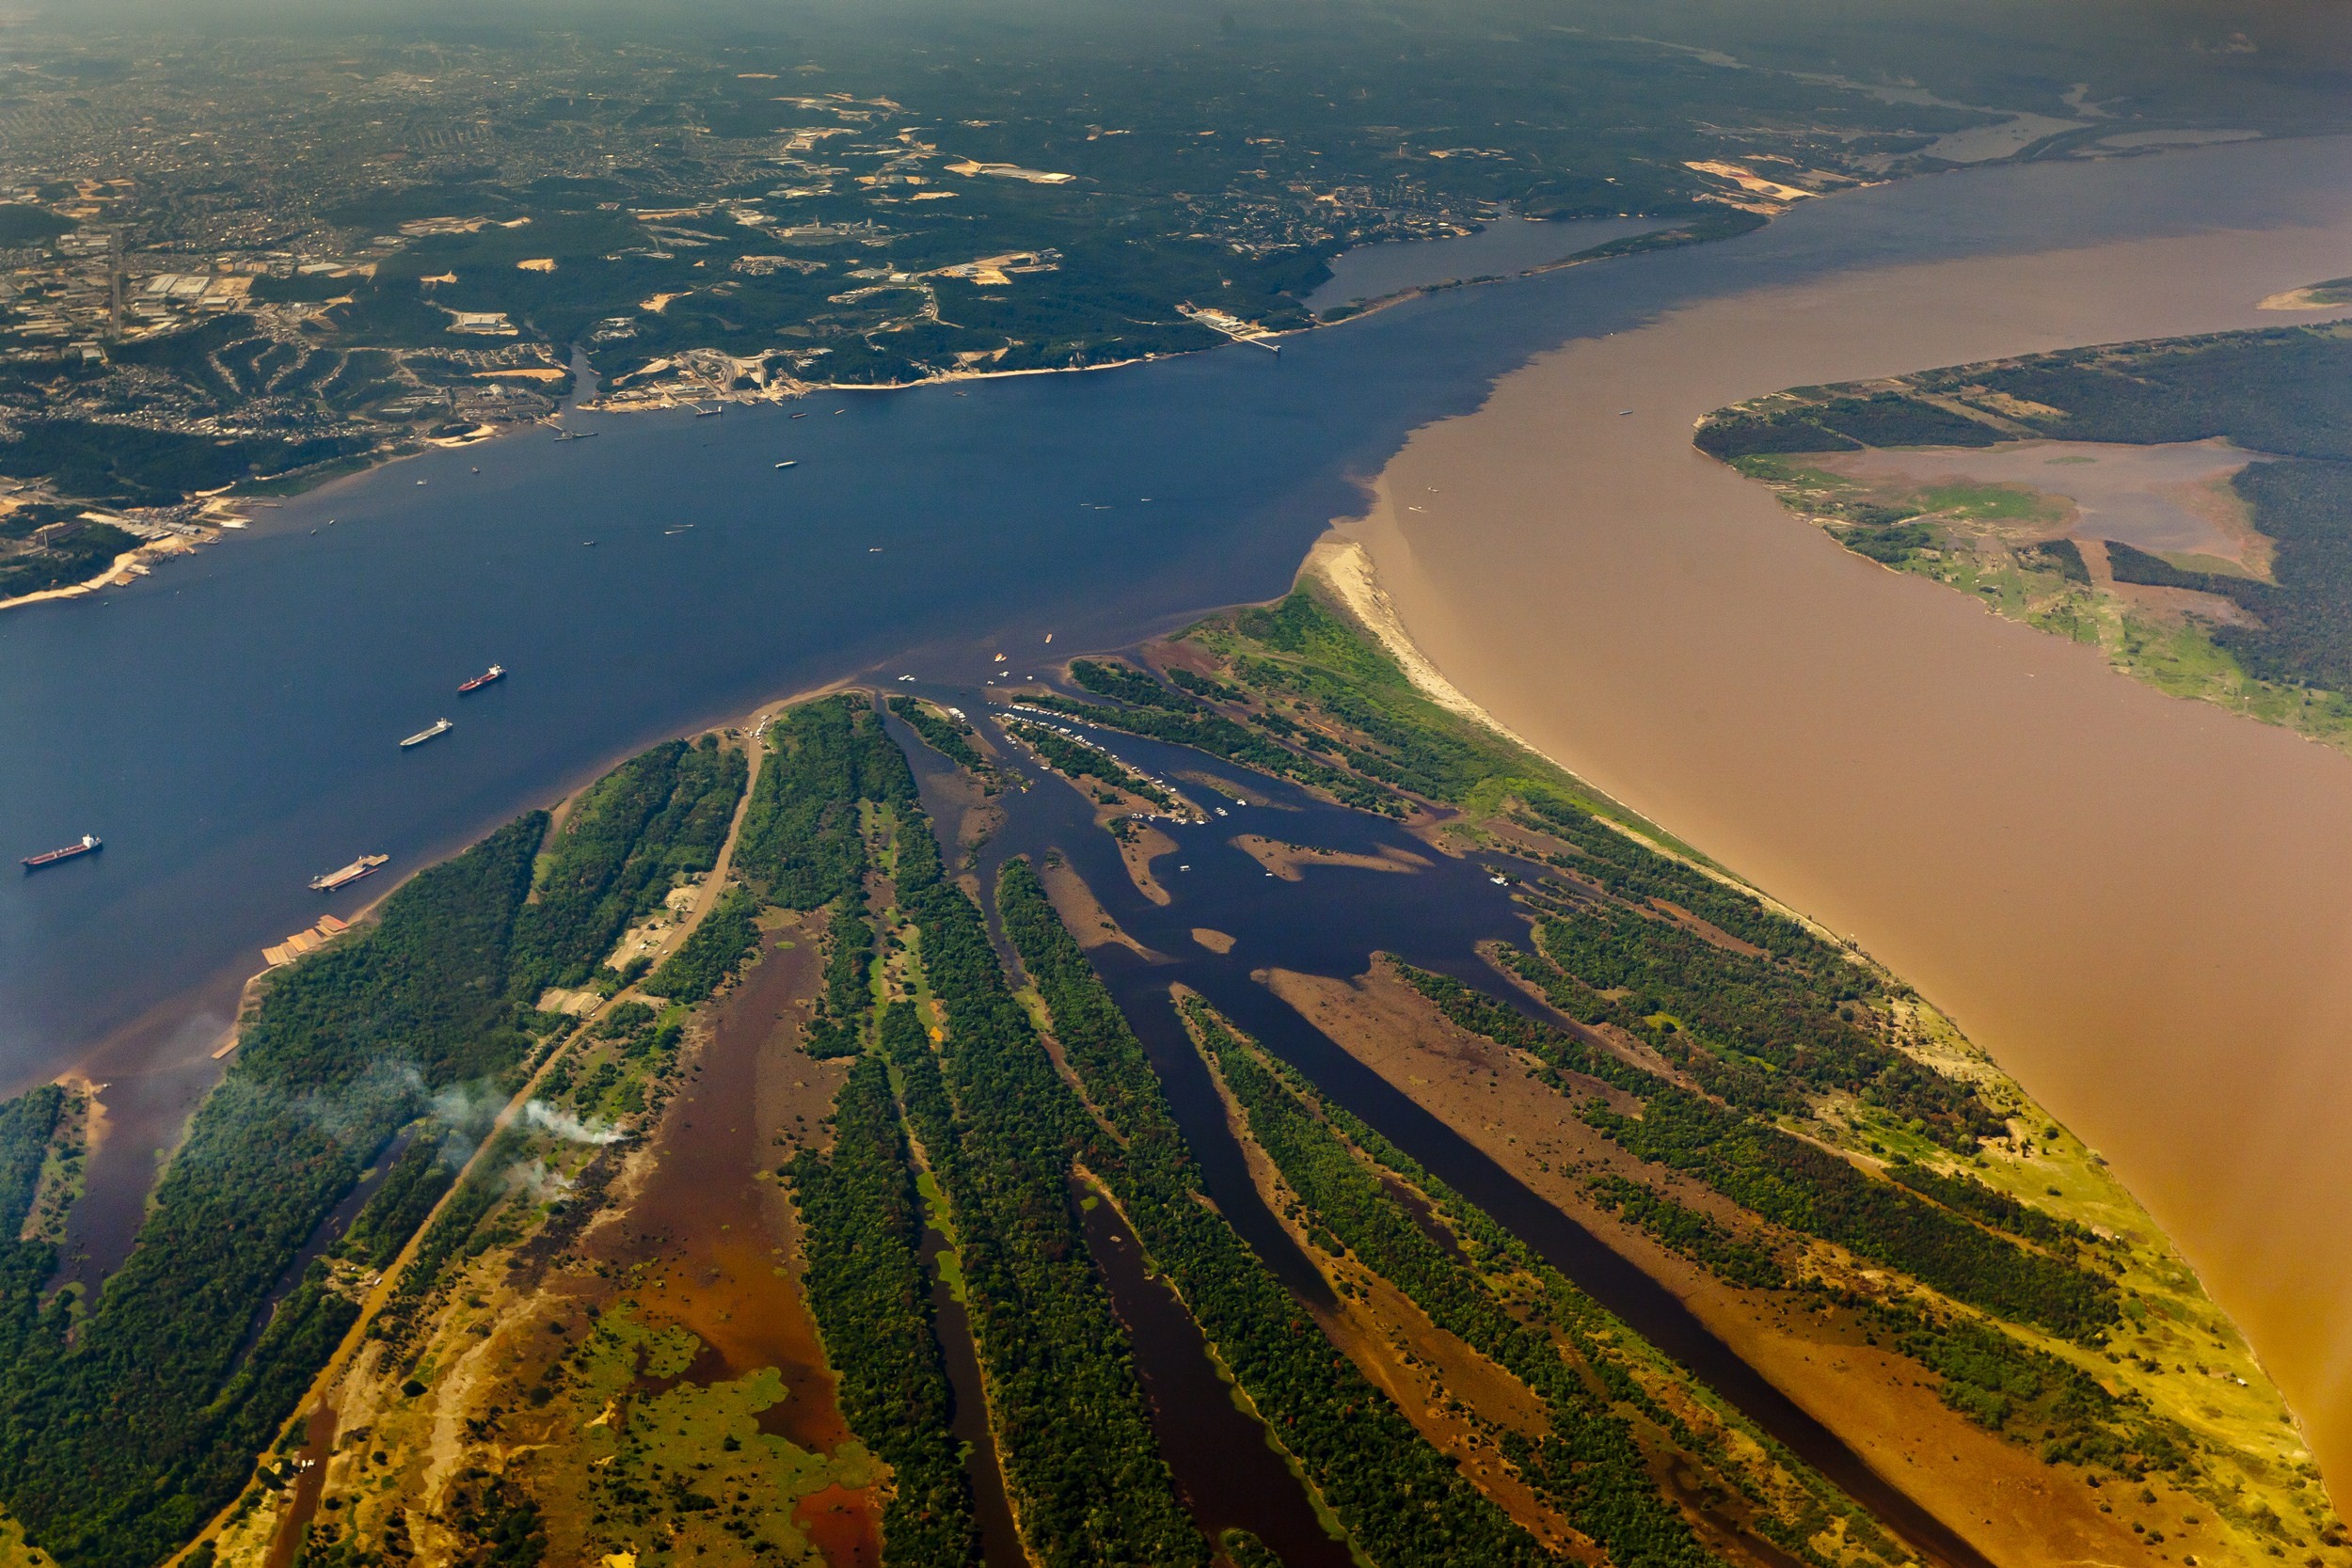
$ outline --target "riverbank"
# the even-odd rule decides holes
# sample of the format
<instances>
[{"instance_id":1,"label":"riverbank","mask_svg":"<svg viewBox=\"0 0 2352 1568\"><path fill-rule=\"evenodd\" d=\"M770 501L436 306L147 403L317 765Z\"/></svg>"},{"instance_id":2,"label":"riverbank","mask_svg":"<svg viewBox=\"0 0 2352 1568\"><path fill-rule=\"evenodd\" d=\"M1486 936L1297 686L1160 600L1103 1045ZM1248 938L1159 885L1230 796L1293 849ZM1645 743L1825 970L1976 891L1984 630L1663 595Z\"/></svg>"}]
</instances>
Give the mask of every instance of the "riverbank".
<instances>
[{"instance_id":1,"label":"riverbank","mask_svg":"<svg viewBox=\"0 0 2352 1568\"><path fill-rule=\"evenodd\" d=\"M2265 325L2263 299L2341 271L2352 245L2352 191L2312 186L2296 220L1927 265L1887 266L1676 309L1640 329L1570 346L1502 379L1480 412L1419 431L1382 473L1369 515L1342 532L1365 546L1403 627L1451 684L1552 758L1790 904L1812 911L1916 983L2032 1093L2095 1145L2184 1250L2278 1379L2331 1473L2352 1467L2352 1270L2332 1240L2352 1218L2352 1164L2333 1132L2352 1111L2352 1075L2332 1045L2352 1020L2352 979L2317 935L2345 923L2352 779L2335 755L2128 687L2094 656L1992 621L1941 589L1891 577L1790 521L1769 494L1690 448L1690 430L1709 411L1788 386L1854 381L2056 347ZM2042 168L2032 182L2056 198L2063 175ZM2233 167L2201 156L2173 169Z\"/></svg>"},{"instance_id":2,"label":"riverbank","mask_svg":"<svg viewBox=\"0 0 2352 1568\"><path fill-rule=\"evenodd\" d=\"M397 464L433 452L449 452L568 429L560 421L570 412L613 415L691 412L712 417L728 409L776 406L826 397L896 392L1111 372L1211 351L1206 348L1177 356L1152 354L1073 366L1008 370L961 367L906 381L843 383L778 378L741 388L743 364L711 351L696 351L663 368L704 372L616 389L613 381L596 385L579 361L570 373L587 383L586 395L572 398L552 417L500 426L481 424L458 436L421 438L405 436L369 453L323 466L290 482L275 481L209 509L203 519L209 529L190 545L167 535L114 561L106 572L81 583L0 601L0 610L88 595L133 580L146 569L146 558L225 542L224 529L246 529L250 517L227 508L266 498L272 501L349 488ZM1283 341L1366 318L1440 293L1527 278L1638 252L1705 244L1752 231L1765 220L1743 214L1740 221L1659 222L1653 230L1607 240L1565 257L1503 272L1415 283L1316 317L1306 327L1265 331L1242 322L1227 332L1228 342L1271 348L1278 356Z\"/></svg>"}]
</instances>

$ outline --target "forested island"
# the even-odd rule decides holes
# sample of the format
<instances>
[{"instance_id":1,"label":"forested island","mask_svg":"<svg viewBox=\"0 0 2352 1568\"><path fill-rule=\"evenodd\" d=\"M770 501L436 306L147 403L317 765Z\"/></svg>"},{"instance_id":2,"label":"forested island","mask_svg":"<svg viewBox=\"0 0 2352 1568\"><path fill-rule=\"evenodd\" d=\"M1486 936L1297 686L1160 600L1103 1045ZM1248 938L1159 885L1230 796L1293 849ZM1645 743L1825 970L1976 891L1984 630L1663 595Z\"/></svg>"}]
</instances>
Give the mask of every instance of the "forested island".
<instances>
[{"instance_id":1,"label":"forested island","mask_svg":"<svg viewBox=\"0 0 2352 1568\"><path fill-rule=\"evenodd\" d=\"M9 1551L56 1564L683 1561L1258 1565L1285 1560L1168 1425L1167 1390L1187 1377L1227 1386L1265 1467L1256 1518L1311 1520L1287 1544L1379 1564L1895 1565L1920 1560L2344 1560L2341 1530L2275 1390L2166 1241L2097 1161L1899 979L1475 721L1440 707L1316 583L1016 693L1025 713L851 691L631 757L554 811L529 814L395 891L373 918L267 979L249 1001L230 1067L166 1170L137 1246L93 1299L44 1292L83 1136L72 1096L48 1087L0 1106L0 1493ZM1254 987L1531 1195L1668 1289L1712 1333L1897 1486L1851 1492L1787 1446L1772 1422L1658 1349L1526 1215L1441 1177L1351 1078L1232 1014L1232 984ZM1486 890L1512 930L1430 965L1372 942L1339 972L1253 968L1249 908L1279 886L1305 910L1366 878ZM1272 877L1232 903L1189 861L1244 849ZM1193 1339L1141 1329L1144 1288L1164 1291Z\"/></svg>"},{"instance_id":2,"label":"forested island","mask_svg":"<svg viewBox=\"0 0 2352 1568\"><path fill-rule=\"evenodd\" d=\"M1882 383L1792 389L1715 413L1698 430L1697 446L1773 487L1788 506L1862 556L1969 593L1997 613L2101 649L2117 668L2173 694L2197 698L2343 746L2352 745L2352 329L2332 323L2073 350L1928 372ZM2320 284L2291 298L2292 309L2326 308L2336 284Z\"/></svg>"}]
</instances>

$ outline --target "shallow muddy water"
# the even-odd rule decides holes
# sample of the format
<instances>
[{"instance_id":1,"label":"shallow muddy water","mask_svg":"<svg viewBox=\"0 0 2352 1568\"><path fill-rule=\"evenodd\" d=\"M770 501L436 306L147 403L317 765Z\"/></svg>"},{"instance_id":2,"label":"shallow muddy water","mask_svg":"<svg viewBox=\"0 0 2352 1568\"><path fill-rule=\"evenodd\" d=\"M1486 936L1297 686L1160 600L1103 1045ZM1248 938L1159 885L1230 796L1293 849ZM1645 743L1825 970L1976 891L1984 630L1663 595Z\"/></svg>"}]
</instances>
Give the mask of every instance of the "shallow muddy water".
<instances>
[{"instance_id":1,"label":"shallow muddy water","mask_svg":"<svg viewBox=\"0 0 2352 1568\"><path fill-rule=\"evenodd\" d=\"M2269 460L2219 439L2139 446L2087 442L2030 441L1986 448L1875 449L1806 457L1805 464L1883 489L1922 493L1915 503L1938 508L1969 499L1933 492L1989 485L2028 490L2067 502L2073 515L2040 526L2013 525L2021 534L2119 541L2151 552L2181 552L2239 560L2244 539L2243 507L2226 482L2249 463Z\"/></svg>"},{"instance_id":2,"label":"shallow muddy water","mask_svg":"<svg viewBox=\"0 0 2352 1568\"><path fill-rule=\"evenodd\" d=\"M1855 557L1690 445L1692 422L1716 407L1793 385L1846 381L2058 346L2303 320L2254 309L2265 295L2352 267L2352 166L2262 145L2198 154L2170 166L2185 210L2197 210L2202 180L2298 175L2293 218L1973 260L1858 267L1836 277L1677 308L1641 328L1571 345L1502 380L1482 412L1421 430L1381 477L1379 506L1359 531L1411 635L1461 689L1548 753L1772 893L1860 942L1936 1003L2109 1161L2185 1249L2283 1387L2332 1475L2352 1465L2352 763L2285 733L2157 693L2107 670L2096 653L1994 618L1957 594ZM2019 188L2062 185L2063 170L2013 170Z\"/></svg>"}]
</instances>

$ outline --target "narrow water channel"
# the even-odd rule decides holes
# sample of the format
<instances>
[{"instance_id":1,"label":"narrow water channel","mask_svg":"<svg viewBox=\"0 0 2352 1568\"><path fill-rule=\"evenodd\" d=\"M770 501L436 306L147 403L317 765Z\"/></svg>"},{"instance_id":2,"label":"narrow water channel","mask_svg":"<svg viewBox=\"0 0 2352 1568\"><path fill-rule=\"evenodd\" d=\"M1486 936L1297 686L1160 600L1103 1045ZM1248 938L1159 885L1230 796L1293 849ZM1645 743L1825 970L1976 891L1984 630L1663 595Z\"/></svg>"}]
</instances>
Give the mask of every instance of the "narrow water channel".
<instances>
[{"instance_id":1,"label":"narrow water channel","mask_svg":"<svg viewBox=\"0 0 2352 1568\"><path fill-rule=\"evenodd\" d=\"M966 1473L973 1491L985 1568L1027 1568L1028 1560L1017 1529L988 1419L984 1387L967 1309L950 1288L939 1266L948 1240L937 1227L925 1228L919 1257L930 1284L930 1299L952 1392L951 1432L965 1447Z\"/></svg>"},{"instance_id":2,"label":"narrow water channel","mask_svg":"<svg viewBox=\"0 0 2352 1568\"><path fill-rule=\"evenodd\" d=\"M1322 867L1300 882L1279 881L1229 841L1244 831L1360 855L1399 848L1425 857L1426 847L1386 819L1324 803L1297 789L1180 748L1103 731L1092 736L1120 759L1159 777L1180 779L1196 800L1229 814L1196 826L1162 825L1179 847L1152 867L1172 902L1158 906L1138 892L1083 796L1048 774L1008 802L1011 819L983 858L992 868L1012 854L1060 852L1122 928L1158 955L1155 962L1111 946L1091 955L1122 1010L1152 1050L1182 1131L1208 1175L1211 1194L1241 1228L1248 1210L1264 1214L1214 1089L1173 1013L1169 986L1185 984L1475 1205L1943 1568L1991 1568L1986 1559L1741 1359L1667 1291L1406 1096L1343 1051L1254 977L1271 968L1351 979L1384 950L1475 985L1515 1006L1525 1005L1475 958L1479 941L1524 935L1524 917L1479 861L1443 859L1415 875ZM1270 1245L1254 1227L1243 1232L1285 1280L1308 1265L1267 1213ZM1230 953L1213 954L1191 938L1197 927L1234 937ZM1202 787L1201 780L1223 781L1223 794Z\"/></svg>"},{"instance_id":3,"label":"narrow water channel","mask_svg":"<svg viewBox=\"0 0 2352 1568\"><path fill-rule=\"evenodd\" d=\"M1200 1529L1213 1542L1228 1528L1248 1528L1279 1555L1286 1568L1351 1568L1352 1557L1344 1544L1322 1528L1301 1482L1269 1443L1264 1425L1236 1403L1233 1389L1216 1370L1207 1342L1185 1306L1165 1280L1152 1275L1129 1228L1109 1204L1098 1201L1083 1212L1088 1244L1104 1277L1117 1313L1135 1347L1140 1379L1152 1407L1155 1435Z\"/></svg>"}]
</instances>

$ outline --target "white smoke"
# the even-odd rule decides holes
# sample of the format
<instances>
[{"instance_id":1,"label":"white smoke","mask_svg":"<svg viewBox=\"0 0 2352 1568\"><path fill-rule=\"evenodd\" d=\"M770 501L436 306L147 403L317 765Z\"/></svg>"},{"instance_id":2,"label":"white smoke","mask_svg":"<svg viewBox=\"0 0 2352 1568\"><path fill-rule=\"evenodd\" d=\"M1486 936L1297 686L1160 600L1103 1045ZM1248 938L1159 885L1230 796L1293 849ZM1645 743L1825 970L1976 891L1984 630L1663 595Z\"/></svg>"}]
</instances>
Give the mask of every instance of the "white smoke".
<instances>
[{"instance_id":1,"label":"white smoke","mask_svg":"<svg viewBox=\"0 0 2352 1568\"><path fill-rule=\"evenodd\" d=\"M550 1132L567 1141L595 1146L610 1145L627 1137L626 1132L606 1124L586 1122L577 1116L534 1098L524 1107L523 1119L527 1125Z\"/></svg>"},{"instance_id":2,"label":"white smoke","mask_svg":"<svg viewBox=\"0 0 2352 1568\"><path fill-rule=\"evenodd\" d=\"M500 1096L487 1085L468 1083L449 1085L433 1094L430 1107L432 1116L445 1126L477 1136L487 1128L504 1103L503 1097Z\"/></svg>"},{"instance_id":3,"label":"white smoke","mask_svg":"<svg viewBox=\"0 0 2352 1568\"><path fill-rule=\"evenodd\" d=\"M518 1164L514 1175L534 1201L543 1203L560 1201L567 1197L577 1184L573 1180L560 1171L534 1163Z\"/></svg>"}]
</instances>

